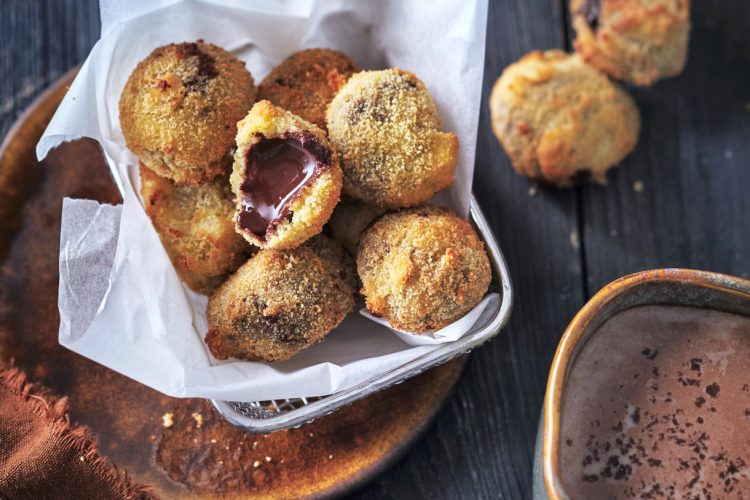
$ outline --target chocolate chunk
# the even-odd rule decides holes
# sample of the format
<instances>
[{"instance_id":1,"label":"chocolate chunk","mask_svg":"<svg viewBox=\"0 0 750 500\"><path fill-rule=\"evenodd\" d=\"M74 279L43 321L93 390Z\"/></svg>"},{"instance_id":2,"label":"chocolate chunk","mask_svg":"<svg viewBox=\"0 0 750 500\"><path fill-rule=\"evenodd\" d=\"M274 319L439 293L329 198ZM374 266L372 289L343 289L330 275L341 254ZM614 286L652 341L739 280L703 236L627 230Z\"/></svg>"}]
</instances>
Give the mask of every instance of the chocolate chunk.
<instances>
[{"instance_id":1,"label":"chocolate chunk","mask_svg":"<svg viewBox=\"0 0 750 500\"><path fill-rule=\"evenodd\" d=\"M289 215L289 205L305 186L309 184L320 172L322 166L330 164L331 160L330 152L311 134L302 133L271 139L263 137L248 150L245 160L245 176L241 186L241 210L238 216L238 223L241 229L247 230L263 238Z\"/></svg>"},{"instance_id":2,"label":"chocolate chunk","mask_svg":"<svg viewBox=\"0 0 750 500\"><path fill-rule=\"evenodd\" d=\"M636 407L631 417L632 417L633 422L637 424L640 420L640 408Z\"/></svg>"},{"instance_id":3,"label":"chocolate chunk","mask_svg":"<svg viewBox=\"0 0 750 500\"><path fill-rule=\"evenodd\" d=\"M720 389L719 385L717 383L713 383L706 387L705 390L707 394L714 398L718 397L718 396Z\"/></svg>"},{"instance_id":4,"label":"chocolate chunk","mask_svg":"<svg viewBox=\"0 0 750 500\"><path fill-rule=\"evenodd\" d=\"M588 24L592 30L596 31L598 27L599 18L601 13L601 0L585 0L585 1L577 13L584 16Z\"/></svg>"},{"instance_id":5,"label":"chocolate chunk","mask_svg":"<svg viewBox=\"0 0 750 500\"><path fill-rule=\"evenodd\" d=\"M653 350L649 348L645 348L642 352L642 353L646 358L650 360L654 360L657 356L658 354L658 350Z\"/></svg>"},{"instance_id":6,"label":"chocolate chunk","mask_svg":"<svg viewBox=\"0 0 750 500\"><path fill-rule=\"evenodd\" d=\"M213 57L201 50L200 46L196 43L183 43L176 46L176 57L179 59L193 57L197 58L197 70L195 75L182 83L189 91L204 91L209 80L218 77L218 72L215 66L215 61Z\"/></svg>"},{"instance_id":7,"label":"chocolate chunk","mask_svg":"<svg viewBox=\"0 0 750 500\"><path fill-rule=\"evenodd\" d=\"M691 370L696 371L701 371L701 367L702 359L700 358L692 358L690 361L691 366Z\"/></svg>"}]
</instances>

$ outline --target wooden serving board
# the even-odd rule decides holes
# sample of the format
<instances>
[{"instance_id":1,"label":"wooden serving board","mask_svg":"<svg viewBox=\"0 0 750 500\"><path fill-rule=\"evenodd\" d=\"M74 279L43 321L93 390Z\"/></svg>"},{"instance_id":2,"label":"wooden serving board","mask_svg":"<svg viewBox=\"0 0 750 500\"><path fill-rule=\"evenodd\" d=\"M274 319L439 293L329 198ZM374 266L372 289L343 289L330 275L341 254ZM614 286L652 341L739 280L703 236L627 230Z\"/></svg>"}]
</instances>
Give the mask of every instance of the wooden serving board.
<instances>
[{"instance_id":1,"label":"wooden serving board","mask_svg":"<svg viewBox=\"0 0 750 500\"><path fill-rule=\"evenodd\" d=\"M0 360L13 360L33 379L68 397L73 421L89 426L99 438L99 451L141 483L151 485L161 498L204 497L307 498L341 494L366 482L395 462L424 431L453 390L467 358L463 357L301 427L262 436L248 434L225 423L203 399L171 399L59 346L57 339L59 319L57 306L59 234L62 199L66 196L119 204L120 200L97 143L83 139L57 147L41 165L35 158L34 147L64 95L75 73L70 73L61 78L23 114L0 146ZM172 412L174 423L167 429L162 422L162 415Z\"/></svg>"}]
</instances>

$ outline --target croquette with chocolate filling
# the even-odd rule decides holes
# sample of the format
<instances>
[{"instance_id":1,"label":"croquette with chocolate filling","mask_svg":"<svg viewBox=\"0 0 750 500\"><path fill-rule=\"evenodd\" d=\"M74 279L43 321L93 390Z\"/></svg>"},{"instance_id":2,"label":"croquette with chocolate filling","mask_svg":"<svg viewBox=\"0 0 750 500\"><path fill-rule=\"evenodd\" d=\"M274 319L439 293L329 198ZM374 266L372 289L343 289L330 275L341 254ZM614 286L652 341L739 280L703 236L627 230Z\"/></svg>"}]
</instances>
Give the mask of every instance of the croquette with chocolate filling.
<instances>
[{"instance_id":1,"label":"croquette with chocolate filling","mask_svg":"<svg viewBox=\"0 0 750 500\"><path fill-rule=\"evenodd\" d=\"M436 207L421 207L383 215L362 235L357 256L357 271L362 283L362 293L365 297L367 309L373 314L388 320L392 326L407 331L418 333L442 328L459 319L479 303L487 291L491 278L490 263L482 243L469 223L460 218L449 210Z\"/></svg>"},{"instance_id":2,"label":"croquette with chocolate filling","mask_svg":"<svg viewBox=\"0 0 750 500\"><path fill-rule=\"evenodd\" d=\"M180 278L192 289L200 293L208 294L249 257L253 248L236 233L232 219L233 205L228 180L225 176L220 176L205 184L194 186L177 186L141 165L141 192L146 210Z\"/></svg>"},{"instance_id":3,"label":"croquette with chocolate filling","mask_svg":"<svg viewBox=\"0 0 750 500\"><path fill-rule=\"evenodd\" d=\"M534 51L507 67L494 85L490 98L492 129L508 155L514 168L520 173L536 180L561 187L568 186L580 179L590 178L601 183L605 183L607 171L621 162L635 147L639 133L640 121L638 109L630 96L598 70L584 63L580 56L568 54L558 50L551 50L546 52Z\"/></svg>"},{"instance_id":4,"label":"croquette with chocolate filling","mask_svg":"<svg viewBox=\"0 0 750 500\"><path fill-rule=\"evenodd\" d=\"M248 111L254 102L256 93L251 76L244 64L222 48L199 40L194 43L171 44L155 49L147 58L140 62L130 76L121 95L119 105L120 123L128 147L145 165L156 173L179 184L196 184L206 182L219 174L226 173L231 163L231 151L236 133L236 124Z\"/></svg>"},{"instance_id":5,"label":"croquette with chocolate filling","mask_svg":"<svg viewBox=\"0 0 750 500\"><path fill-rule=\"evenodd\" d=\"M687 58L690 23L690 0L571 0L570 7L572 22L577 34L574 47L586 62L600 69L614 78L627 81L636 85L647 86L660 79L677 75L682 72Z\"/></svg>"},{"instance_id":6,"label":"croquette with chocolate filling","mask_svg":"<svg viewBox=\"0 0 750 500\"><path fill-rule=\"evenodd\" d=\"M348 250L354 255L356 255L357 248L363 231L369 227L372 222L387 211L386 209L365 203L347 196L342 196L341 200L334 210L328 223L331 232L331 236L338 241Z\"/></svg>"},{"instance_id":7,"label":"croquette with chocolate filling","mask_svg":"<svg viewBox=\"0 0 750 500\"><path fill-rule=\"evenodd\" d=\"M455 134L441 131L441 124L435 104L422 81L411 73L395 68L379 71L363 71L352 76L332 101L327 110L327 122L329 137L341 156L345 193L368 203L388 208L408 207L425 203L436 193L452 184L458 156L458 140Z\"/></svg>"},{"instance_id":8,"label":"croquette with chocolate filling","mask_svg":"<svg viewBox=\"0 0 750 500\"><path fill-rule=\"evenodd\" d=\"M216 290L209 299L207 313L209 329L205 340L212 354L218 359L235 358L249 360L277 361L288 359L300 351L322 341L329 332L337 326L354 307L355 286L353 261L347 252L336 242L320 234L294 250L262 249Z\"/></svg>"},{"instance_id":9,"label":"croquette with chocolate filling","mask_svg":"<svg viewBox=\"0 0 750 500\"><path fill-rule=\"evenodd\" d=\"M236 229L249 242L262 248L294 248L321 231L339 200L342 183L342 176L336 151L331 146L324 131L299 117L266 101L256 103L246 117L238 124L237 147L231 181L237 204L235 217Z\"/></svg>"},{"instance_id":10,"label":"croquette with chocolate filling","mask_svg":"<svg viewBox=\"0 0 750 500\"><path fill-rule=\"evenodd\" d=\"M341 52L327 49L307 49L293 54L276 66L260 84L258 90L258 100L265 99L282 108L293 113L325 130L326 129L325 116L326 108L341 87L358 69L350 58Z\"/></svg>"}]
</instances>

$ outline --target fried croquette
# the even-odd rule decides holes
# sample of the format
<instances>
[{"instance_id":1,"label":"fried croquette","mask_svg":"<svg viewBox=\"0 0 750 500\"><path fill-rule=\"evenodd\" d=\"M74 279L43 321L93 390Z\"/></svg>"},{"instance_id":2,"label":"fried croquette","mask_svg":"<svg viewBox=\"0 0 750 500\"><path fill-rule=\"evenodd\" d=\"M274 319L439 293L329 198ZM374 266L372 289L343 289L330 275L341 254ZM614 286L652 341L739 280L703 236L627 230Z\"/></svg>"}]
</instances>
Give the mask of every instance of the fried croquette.
<instances>
[{"instance_id":1,"label":"fried croquette","mask_svg":"<svg viewBox=\"0 0 750 500\"><path fill-rule=\"evenodd\" d=\"M620 87L595 68L584 63L579 55L550 50L546 52L534 51L507 67L494 85L490 98L490 107L493 131L509 156L513 166L518 172L531 178L560 187L565 187L587 177L604 184L607 171L621 162L636 146L640 125L639 112L632 98Z\"/></svg>"},{"instance_id":2,"label":"fried croquette","mask_svg":"<svg viewBox=\"0 0 750 500\"><path fill-rule=\"evenodd\" d=\"M354 255L356 255L358 245L364 230L377 218L385 213L387 209L368 204L360 200L354 199L344 195L339 203L335 208L328 222L328 226L332 237L338 241L348 250Z\"/></svg>"},{"instance_id":3,"label":"fried croquette","mask_svg":"<svg viewBox=\"0 0 750 500\"><path fill-rule=\"evenodd\" d=\"M278 361L288 359L300 351L322 341L329 332L337 326L354 307L355 299L354 265L351 257L338 243L322 235L318 235L301 246L291 250L264 249L260 251L219 287L209 299L207 310L209 329L205 340L212 354L219 359L234 358L250 360Z\"/></svg>"},{"instance_id":4,"label":"fried croquette","mask_svg":"<svg viewBox=\"0 0 750 500\"><path fill-rule=\"evenodd\" d=\"M442 328L459 319L479 303L487 291L491 278L490 263L483 244L470 224L446 209L428 206L386 214L365 231L360 242L356 261L367 308L371 313L388 320L393 327L415 333L419 333Z\"/></svg>"},{"instance_id":5,"label":"fried croquette","mask_svg":"<svg viewBox=\"0 0 750 500\"><path fill-rule=\"evenodd\" d=\"M199 293L208 294L249 257L253 249L234 229L232 216L234 208L228 181L225 176L220 176L208 183L195 186L177 186L167 179L159 176L141 164L141 192L146 210L179 276L190 288Z\"/></svg>"},{"instance_id":6,"label":"fried croquette","mask_svg":"<svg viewBox=\"0 0 750 500\"><path fill-rule=\"evenodd\" d=\"M324 131L303 119L266 101L256 103L246 117L238 124L237 143L231 185L236 197L236 228L249 242L262 248L294 248L321 231L339 200L342 184L342 176L337 153L331 146Z\"/></svg>"},{"instance_id":7,"label":"fried croquette","mask_svg":"<svg viewBox=\"0 0 750 500\"><path fill-rule=\"evenodd\" d=\"M636 85L647 86L663 78L674 76L682 72L687 58L690 23L690 0L571 0L570 5L572 23L578 35L573 46L585 61L617 79L625 80Z\"/></svg>"},{"instance_id":8,"label":"fried croquette","mask_svg":"<svg viewBox=\"0 0 750 500\"><path fill-rule=\"evenodd\" d=\"M312 238L305 243L317 256L321 258L328 267L329 272L335 275L346 283L347 287L346 290L356 294L357 280L356 267L352 256L345 251L340 243L331 238L321 234Z\"/></svg>"},{"instance_id":9,"label":"fried croquette","mask_svg":"<svg viewBox=\"0 0 750 500\"><path fill-rule=\"evenodd\" d=\"M226 173L231 164L231 151L236 133L236 124L248 111L254 102L256 93L252 77L243 63L222 48L199 40L194 43L172 44L157 48L145 59L139 63L129 78L120 97L119 108L121 127L128 147L148 168L178 184L197 184L207 182L217 175Z\"/></svg>"},{"instance_id":10,"label":"fried croquette","mask_svg":"<svg viewBox=\"0 0 750 500\"><path fill-rule=\"evenodd\" d=\"M326 129L325 116L326 108L339 89L358 68L350 58L341 52L327 49L307 49L295 53L288 57L272 70L258 86L258 100L268 100L275 105L293 113L325 130Z\"/></svg>"},{"instance_id":11,"label":"fried croquette","mask_svg":"<svg viewBox=\"0 0 750 500\"><path fill-rule=\"evenodd\" d=\"M411 73L396 68L379 71L366 71L354 74L334 98L327 110L327 123L330 140L341 155L341 165L344 175L344 192L353 197L375 205L387 208L409 207L425 203L436 193L452 184L458 156L458 140L455 134L440 131L441 125L435 104L422 81Z\"/></svg>"}]
</instances>

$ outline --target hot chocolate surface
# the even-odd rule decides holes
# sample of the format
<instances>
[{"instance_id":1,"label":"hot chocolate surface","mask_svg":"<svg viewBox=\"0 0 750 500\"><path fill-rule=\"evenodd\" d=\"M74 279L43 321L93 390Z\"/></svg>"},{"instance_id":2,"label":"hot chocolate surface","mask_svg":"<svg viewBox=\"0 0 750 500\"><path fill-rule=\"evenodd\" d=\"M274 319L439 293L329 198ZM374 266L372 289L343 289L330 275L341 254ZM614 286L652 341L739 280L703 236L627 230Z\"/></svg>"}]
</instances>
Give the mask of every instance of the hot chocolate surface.
<instances>
[{"instance_id":1,"label":"hot chocolate surface","mask_svg":"<svg viewBox=\"0 0 750 500\"><path fill-rule=\"evenodd\" d=\"M641 306L618 314L606 322L586 343L576 359L567 381L563 399L560 462L561 479L567 494L574 499L633 498L750 498L750 318L711 310L677 306Z\"/></svg>"}]
</instances>

